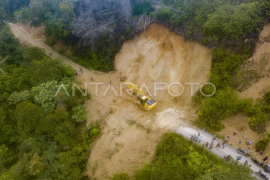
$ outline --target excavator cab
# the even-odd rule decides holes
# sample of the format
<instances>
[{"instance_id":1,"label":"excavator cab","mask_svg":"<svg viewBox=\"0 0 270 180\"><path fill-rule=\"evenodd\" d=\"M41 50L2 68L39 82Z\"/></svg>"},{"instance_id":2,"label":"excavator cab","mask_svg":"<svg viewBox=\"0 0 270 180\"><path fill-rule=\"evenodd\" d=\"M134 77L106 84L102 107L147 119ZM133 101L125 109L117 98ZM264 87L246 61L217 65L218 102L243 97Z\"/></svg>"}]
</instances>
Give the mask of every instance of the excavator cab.
<instances>
[{"instance_id":1,"label":"excavator cab","mask_svg":"<svg viewBox=\"0 0 270 180\"><path fill-rule=\"evenodd\" d=\"M156 106L156 101L153 99L151 99L147 101L146 106L145 106L147 110L151 110L155 108Z\"/></svg>"},{"instance_id":2,"label":"excavator cab","mask_svg":"<svg viewBox=\"0 0 270 180\"><path fill-rule=\"evenodd\" d=\"M137 98L137 103L141 105L141 106L147 110L153 110L151 109L155 108L156 104L156 101L154 99L150 99L149 97L143 95L139 95Z\"/></svg>"},{"instance_id":3,"label":"excavator cab","mask_svg":"<svg viewBox=\"0 0 270 180\"><path fill-rule=\"evenodd\" d=\"M146 96L140 88L134 84L128 81L126 81L128 85L128 86L131 90L136 91L132 93L137 96L137 101L136 99L135 104L139 105L142 108L147 110L151 110L155 108L156 104L156 101L155 100L150 98L151 97ZM136 95L136 94L137 91L137 94L140 94L138 95Z\"/></svg>"},{"instance_id":4,"label":"excavator cab","mask_svg":"<svg viewBox=\"0 0 270 180\"><path fill-rule=\"evenodd\" d=\"M143 106L145 106L146 101L148 100L146 96L140 95L139 95L137 99L138 102L139 100L139 103Z\"/></svg>"}]
</instances>

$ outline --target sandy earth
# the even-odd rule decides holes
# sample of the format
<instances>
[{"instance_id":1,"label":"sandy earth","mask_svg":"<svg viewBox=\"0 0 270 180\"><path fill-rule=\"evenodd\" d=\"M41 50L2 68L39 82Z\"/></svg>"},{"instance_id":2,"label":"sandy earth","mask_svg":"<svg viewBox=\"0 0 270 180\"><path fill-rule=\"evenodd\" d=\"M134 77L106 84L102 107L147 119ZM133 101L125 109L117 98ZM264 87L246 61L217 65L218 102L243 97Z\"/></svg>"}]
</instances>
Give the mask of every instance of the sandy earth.
<instances>
[{"instance_id":1,"label":"sandy earth","mask_svg":"<svg viewBox=\"0 0 270 180\"><path fill-rule=\"evenodd\" d=\"M179 82L183 85L185 89L181 97L176 98L170 96L166 91L158 91L154 98L158 103L157 108L152 111L148 112L143 111L132 103L133 99L124 94L124 97L115 97L112 93L104 98L94 99L88 102L87 106L91 109L89 115L88 123L99 120L103 120L105 124L102 137L97 142L91 153L88 163L87 175L99 179L107 179L117 173L125 172L132 175L135 168L139 167L145 162L149 162L152 158L157 144L164 133L171 129L175 129L180 125L184 125L188 122L197 119L196 110L192 105L191 101L190 86L184 86L185 83L197 83L201 84L208 81L208 74L211 68L211 54L210 50L193 42L185 42L183 37L178 36L171 32L166 27L156 24L152 24L146 31L135 38L124 43L123 47L116 57L115 63L117 71L109 75L104 75L103 82L108 83L110 80L118 93L119 81L121 77L127 77L127 79L140 86L145 84L151 95L154 95L154 83L167 83L161 88L168 87L169 83ZM174 94L180 93L181 89L173 87L171 89ZM131 121L137 122L133 125L127 125ZM113 113L107 115L111 108ZM144 89L145 93L148 90ZM100 113L95 115L96 112Z\"/></svg>"},{"instance_id":2,"label":"sandy earth","mask_svg":"<svg viewBox=\"0 0 270 180\"><path fill-rule=\"evenodd\" d=\"M152 24L145 32L140 34L135 38L125 42L120 52L117 54L115 62L117 71L104 74L105 73L84 69L84 73L75 77L75 81L81 82L82 87L87 84L88 90L92 95L92 99L86 103L88 116L87 123L92 123L96 122L101 123L102 129L102 135L96 142L92 149L87 166L87 171L83 174L92 178L103 179L108 179L116 173L125 172L132 175L135 169L140 167L145 162L149 162L152 158L154 154L156 146L163 134L169 130L174 130L181 125L184 126L189 122L197 119L196 109L191 102L191 86L184 83L198 83L200 85L208 81L208 74L211 68L211 51L195 42L185 42L184 38L169 31L169 29L161 25L156 24ZM184 89L183 94L179 97L172 97L165 91L158 91L154 98L158 104L156 108L152 111L147 112L139 108L133 104L134 98L129 96L124 92L127 88L126 86L120 87L120 78L126 77L131 81L140 86L145 84L149 90L150 94L154 95L154 83L167 83L163 86L159 86L159 88L167 88L170 83L181 83ZM19 26L15 24L9 24L15 35L23 42L45 49L47 53L54 58L62 59L63 62L69 64L77 70L79 66L66 58L58 54L49 47L43 43L42 39L35 39L34 35L29 33L23 26ZM176 85L171 87L172 94L179 94L183 89ZM110 87L110 81L118 96L110 89L107 94L103 96L107 88L111 88ZM105 83L98 86L97 97L94 85L89 85L89 83ZM120 96L120 89L124 90L123 96ZM194 86L194 91L200 86Z\"/></svg>"}]
</instances>

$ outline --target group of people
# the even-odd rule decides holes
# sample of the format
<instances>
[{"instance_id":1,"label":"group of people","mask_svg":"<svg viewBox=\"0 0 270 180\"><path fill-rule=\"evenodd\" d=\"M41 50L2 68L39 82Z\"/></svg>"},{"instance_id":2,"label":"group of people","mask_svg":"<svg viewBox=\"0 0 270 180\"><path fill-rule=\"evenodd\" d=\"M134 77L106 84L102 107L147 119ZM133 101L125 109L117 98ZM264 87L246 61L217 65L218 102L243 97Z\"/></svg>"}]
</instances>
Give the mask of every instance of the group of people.
<instances>
[{"instance_id":1,"label":"group of people","mask_svg":"<svg viewBox=\"0 0 270 180\"><path fill-rule=\"evenodd\" d=\"M200 143L202 139L201 135L200 137L200 132L198 132L198 135L191 135L191 139L189 140ZM216 140L216 135L214 135L211 143L207 142L203 144L203 148L204 147L208 148L209 145L209 149L212 149L214 146L214 140ZM224 140L224 142L222 144L222 148L224 148L226 145L227 142L228 144L229 136L227 136ZM215 147L216 148L220 148L221 146L221 144L218 142ZM202 132L204 133L206 129L207 128L203 128L203 131Z\"/></svg>"},{"instance_id":2,"label":"group of people","mask_svg":"<svg viewBox=\"0 0 270 180\"><path fill-rule=\"evenodd\" d=\"M80 67L78 71L76 71L75 75L76 73L76 77L77 76L81 74L82 72L83 74L83 69Z\"/></svg>"},{"instance_id":3,"label":"group of people","mask_svg":"<svg viewBox=\"0 0 270 180\"><path fill-rule=\"evenodd\" d=\"M200 143L202 139L202 137L200 137L200 133L198 133L197 137L194 133L194 135L191 135L191 139L189 140L194 141Z\"/></svg>"},{"instance_id":4,"label":"group of people","mask_svg":"<svg viewBox=\"0 0 270 180\"><path fill-rule=\"evenodd\" d=\"M230 136L225 136L227 137L223 140L222 147L221 146L221 145L218 141L216 145L214 145L215 140L217 139L216 135L214 135L212 140L210 144L208 141L202 145L203 147L211 149L214 147L217 148L224 148L227 144L229 141ZM197 135L191 135L191 139L189 140L200 143L202 139L202 136L200 136L200 132L199 131ZM269 169L268 171L270 172L270 165L265 165L265 162L268 158L268 156L265 156L263 159L262 165L267 167ZM238 160L238 161L242 159L242 155L241 157L240 155L235 158ZM248 163L248 160L246 160L244 164L248 166L252 166ZM248 146L249 145L252 143L251 140L249 140L246 142ZM235 136L238 132L236 129L233 134ZM203 133L204 133L206 129L207 128L203 128L202 134ZM264 154L263 153L262 149L261 151L260 149L260 155ZM241 142L240 140L238 143L238 147L241 143ZM229 155L228 155L228 156L232 157ZM230 159L229 157L228 159Z\"/></svg>"},{"instance_id":5,"label":"group of people","mask_svg":"<svg viewBox=\"0 0 270 180\"><path fill-rule=\"evenodd\" d=\"M211 143L210 144L209 149L212 149L214 146L214 140L216 140L216 135L214 135ZM224 142L222 144L222 149L225 147L227 142L228 142L229 136L227 136L224 140ZM215 147L216 148L221 148L221 144L218 142ZM205 142L207 143L203 144L204 145L202 146L207 148L209 144L209 142Z\"/></svg>"},{"instance_id":6,"label":"group of people","mask_svg":"<svg viewBox=\"0 0 270 180\"><path fill-rule=\"evenodd\" d=\"M191 139L189 140L200 143L202 139L202 136L200 136L200 132L198 132L198 135L191 135ZM209 149L212 149L214 146L214 140L216 140L216 135L214 135L212 140L211 143L207 142L203 144L203 148L204 147L208 148L209 145ZM223 142L222 145L222 148L224 148L227 144L229 140L229 136L226 136L226 137ZM221 146L221 144L218 142L215 147L216 148L220 148ZM249 139L247 142L247 145L250 145L252 143ZM233 134L234 136L236 135L238 131L236 129ZM263 160L264 161L266 161L268 159L267 155ZM206 129L207 128L203 128L202 133L204 133ZM264 154L263 153L262 149L260 152L260 155ZM241 142L240 140L238 143L238 147L241 143Z\"/></svg>"},{"instance_id":7,"label":"group of people","mask_svg":"<svg viewBox=\"0 0 270 180\"><path fill-rule=\"evenodd\" d=\"M200 144L202 137L198 137L200 136L200 133L198 133L197 137L195 134L191 136L191 140L197 142L199 142ZM229 140L229 136L227 136L224 140L222 144L222 149L223 148L226 146ZM212 142L210 144L209 149L212 149L214 146L214 140L216 140L216 135L214 135L213 138ZM202 146L207 148L209 144L209 142L207 142L203 144L204 145ZM218 142L215 147L216 148L220 148L221 146L221 144ZM248 146L249 145L252 143L249 139L247 142ZM238 132L236 129L233 134L235 136ZM203 131L202 132L204 133L206 129L207 128L203 128ZM238 143L238 147L241 143L241 142L240 140ZM262 154L262 151L259 153Z\"/></svg>"}]
</instances>

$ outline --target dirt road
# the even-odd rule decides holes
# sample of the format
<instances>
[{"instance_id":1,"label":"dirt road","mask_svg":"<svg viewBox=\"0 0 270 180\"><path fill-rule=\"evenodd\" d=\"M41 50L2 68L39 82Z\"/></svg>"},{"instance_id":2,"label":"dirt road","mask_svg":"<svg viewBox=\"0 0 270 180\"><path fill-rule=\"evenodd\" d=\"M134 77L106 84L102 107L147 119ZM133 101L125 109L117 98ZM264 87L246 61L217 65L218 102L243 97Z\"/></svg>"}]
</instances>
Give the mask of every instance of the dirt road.
<instances>
[{"instance_id":1,"label":"dirt road","mask_svg":"<svg viewBox=\"0 0 270 180\"><path fill-rule=\"evenodd\" d=\"M171 98L167 94L163 93L155 97L158 103L157 108L150 112L143 111L137 107L132 103L133 99L128 96L118 97L110 90L106 96L102 95L109 87L110 82L118 93L121 88L119 86L120 82L120 78L126 76L140 86L144 81L150 84L157 81L162 82L168 81L173 82L183 79L193 82L206 82L208 78L207 74L211 68L211 51L195 42L185 42L184 38L171 33L168 29L162 26L153 24L149 27L145 33L140 35L135 39L129 41L124 44L122 49L116 57L116 65L117 71L109 73L104 73L83 68L83 72L80 76L75 76L75 81L82 83L82 87L87 86L87 90L92 94L92 99L86 103L88 116L87 123L99 122L102 126L102 135L93 148L89 158L85 175L99 179L109 179L113 174L118 173L125 172L131 175L136 167L140 167L143 163L151 161L157 144L164 133L169 130L174 131L184 136L189 139L192 134L197 134L198 130L187 125L197 118L196 110L191 103L191 98L186 94L181 98ZM81 66L60 55L48 46L42 41L33 37L26 29L19 25L10 23L10 27L16 37L32 46L36 46L45 50L46 54L54 58L61 59L63 63L69 64L77 71ZM223 149L218 149L214 148L210 151L222 157L229 154L234 157L238 155L237 150L229 145ZM203 139L201 144L207 141L211 143L212 135L205 133L201 133ZM243 163L247 158L254 172L260 169L248 158L244 157L240 162ZM99 91L95 96L96 88L88 85L94 82L103 84ZM190 88L186 91L190 92Z\"/></svg>"},{"instance_id":2,"label":"dirt road","mask_svg":"<svg viewBox=\"0 0 270 180\"><path fill-rule=\"evenodd\" d=\"M11 23L9 23L11 29L15 36L21 40L19 41L21 41L25 42L31 46L35 46L41 48L45 50L47 55L55 59L58 58L62 60L63 60L64 63L69 64L74 68L74 69L79 70L79 65L73 62L67 58L59 54L50 47L47 45L42 41L41 40L32 38L30 34L23 28L15 24ZM87 69L84 69L86 73L90 70Z\"/></svg>"}]
</instances>

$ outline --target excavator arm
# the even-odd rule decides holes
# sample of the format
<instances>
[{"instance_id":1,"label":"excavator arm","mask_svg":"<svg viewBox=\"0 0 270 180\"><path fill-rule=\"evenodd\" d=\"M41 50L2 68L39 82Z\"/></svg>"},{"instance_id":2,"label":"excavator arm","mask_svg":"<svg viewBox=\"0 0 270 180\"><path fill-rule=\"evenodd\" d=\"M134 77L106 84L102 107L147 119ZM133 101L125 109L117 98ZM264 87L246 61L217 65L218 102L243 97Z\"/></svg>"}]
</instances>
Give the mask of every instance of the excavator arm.
<instances>
[{"instance_id":1,"label":"excavator arm","mask_svg":"<svg viewBox=\"0 0 270 180\"><path fill-rule=\"evenodd\" d=\"M136 85L132 83L127 80L126 79L127 86L128 84L129 89L136 91L140 94L145 96L145 95L141 88L140 88Z\"/></svg>"}]
</instances>

